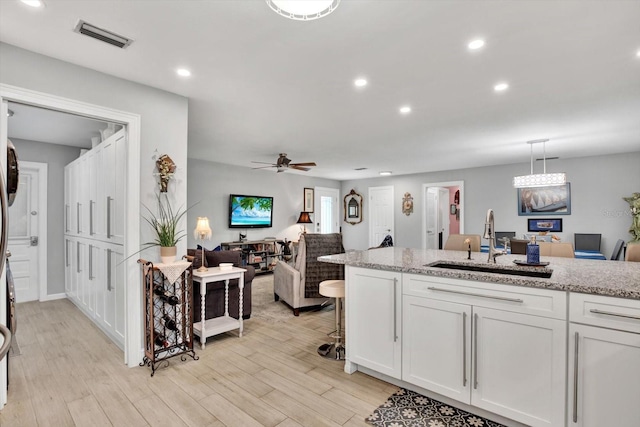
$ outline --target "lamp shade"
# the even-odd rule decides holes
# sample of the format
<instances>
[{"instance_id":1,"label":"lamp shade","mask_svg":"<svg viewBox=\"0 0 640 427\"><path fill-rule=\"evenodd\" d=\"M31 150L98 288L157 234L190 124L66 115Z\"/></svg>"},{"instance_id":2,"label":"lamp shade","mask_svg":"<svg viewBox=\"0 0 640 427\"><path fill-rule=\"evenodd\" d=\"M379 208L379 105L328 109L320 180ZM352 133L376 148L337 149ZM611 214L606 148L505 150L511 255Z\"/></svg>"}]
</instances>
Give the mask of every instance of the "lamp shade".
<instances>
[{"instance_id":1,"label":"lamp shade","mask_svg":"<svg viewBox=\"0 0 640 427\"><path fill-rule=\"evenodd\" d=\"M194 231L194 237L201 240L210 239L212 235L212 231L209 225L209 221L207 217L197 217L197 223L196 227Z\"/></svg>"},{"instance_id":2,"label":"lamp shade","mask_svg":"<svg viewBox=\"0 0 640 427\"><path fill-rule=\"evenodd\" d=\"M308 212L303 212L305 211L301 212L299 217L297 221L298 224L303 224L312 223L312 221L310 217Z\"/></svg>"}]
</instances>

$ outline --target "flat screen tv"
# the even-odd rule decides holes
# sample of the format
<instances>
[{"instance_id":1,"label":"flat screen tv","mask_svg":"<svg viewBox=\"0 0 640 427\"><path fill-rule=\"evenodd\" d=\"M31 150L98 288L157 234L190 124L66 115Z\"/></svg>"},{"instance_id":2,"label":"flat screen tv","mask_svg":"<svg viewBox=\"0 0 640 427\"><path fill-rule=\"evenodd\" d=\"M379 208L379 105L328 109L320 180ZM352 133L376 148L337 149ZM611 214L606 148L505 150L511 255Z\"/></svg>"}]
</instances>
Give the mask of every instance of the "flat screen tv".
<instances>
[{"instance_id":1,"label":"flat screen tv","mask_svg":"<svg viewBox=\"0 0 640 427\"><path fill-rule=\"evenodd\" d=\"M272 227L273 211L273 197L231 194L229 201L229 228L265 228Z\"/></svg>"}]
</instances>

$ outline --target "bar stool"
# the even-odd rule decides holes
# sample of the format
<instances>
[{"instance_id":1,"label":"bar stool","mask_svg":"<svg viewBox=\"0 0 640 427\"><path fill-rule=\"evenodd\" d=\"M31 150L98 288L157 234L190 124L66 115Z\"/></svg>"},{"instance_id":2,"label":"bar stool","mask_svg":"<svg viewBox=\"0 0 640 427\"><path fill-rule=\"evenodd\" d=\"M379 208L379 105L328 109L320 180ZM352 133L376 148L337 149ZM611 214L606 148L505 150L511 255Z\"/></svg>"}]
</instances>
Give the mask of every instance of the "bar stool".
<instances>
[{"instance_id":1,"label":"bar stool","mask_svg":"<svg viewBox=\"0 0 640 427\"><path fill-rule=\"evenodd\" d=\"M336 330L328 335L335 339L335 342L322 344L317 350L320 355L324 357L331 358L335 360L344 360L345 356L345 348L342 342L342 302L345 296L345 280L327 280L321 282L319 285L319 293L324 296L335 298L336 326Z\"/></svg>"}]
</instances>

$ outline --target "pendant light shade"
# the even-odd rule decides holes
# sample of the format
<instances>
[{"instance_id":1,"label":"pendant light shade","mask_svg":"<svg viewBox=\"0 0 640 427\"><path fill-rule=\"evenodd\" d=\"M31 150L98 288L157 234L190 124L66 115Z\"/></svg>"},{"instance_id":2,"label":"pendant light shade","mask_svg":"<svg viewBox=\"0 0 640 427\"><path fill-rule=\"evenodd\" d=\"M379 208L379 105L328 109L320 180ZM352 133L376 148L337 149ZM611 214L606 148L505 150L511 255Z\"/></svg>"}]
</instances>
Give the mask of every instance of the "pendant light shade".
<instances>
[{"instance_id":1,"label":"pendant light shade","mask_svg":"<svg viewBox=\"0 0 640 427\"><path fill-rule=\"evenodd\" d=\"M319 19L331 13L338 7L340 0L266 0L266 2L273 11L287 18L295 20L303 20L303 21Z\"/></svg>"},{"instance_id":2,"label":"pendant light shade","mask_svg":"<svg viewBox=\"0 0 640 427\"><path fill-rule=\"evenodd\" d=\"M531 172L529 175L517 176L513 178L513 188L529 188L564 185L566 182L566 173L546 173L546 149L545 144L549 139L541 139L539 140L528 141L527 143L531 145ZM533 174L533 164L534 160L533 155L533 144L543 143L543 174Z\"/></svg>"}]
</instances>

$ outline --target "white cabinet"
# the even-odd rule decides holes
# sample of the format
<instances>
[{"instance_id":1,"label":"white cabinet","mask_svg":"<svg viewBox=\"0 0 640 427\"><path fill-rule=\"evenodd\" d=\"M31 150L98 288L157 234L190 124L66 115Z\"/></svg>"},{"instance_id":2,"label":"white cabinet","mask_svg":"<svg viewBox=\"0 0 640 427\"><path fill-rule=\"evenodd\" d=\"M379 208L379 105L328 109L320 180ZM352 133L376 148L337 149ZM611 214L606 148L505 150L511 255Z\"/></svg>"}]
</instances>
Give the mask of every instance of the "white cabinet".
<instances>
[{"instance_id":1,"label":"white cabinet","mask_svg":"<svg viewBox=\"0 0 640 427\"><path fill-rule=\"evenodd\" d=\"M569 361L569 374L568 425L572 427L597 427L609 425L620 427L637 427L640 423L640 332L640 301L581 294L572 294L570 298Z\"/></svg>"},{"instance_id":2,"label":"white cabinet","mask_svg":"<svg viewBox=\"0 0 640 427\"><path fill-rule=\"evenodd\" d=\"M565 415L566 302L565 293L543 290L416 275L403 274L403 295L402 380L466 403L532 426L563 426Z\"/></svg>"},{"instance_id":3,"label":"white cabinet","mask_svg":"<svg viewBox=\"0 0 640 427\"><path fill-rule=\"evenodd\" d=\"M106 241L122 244L124 239L124 207L126 160L125 154L126 142L124 131L119 131L102 143L102 153L101 160L98 167L98 172L104 181L98 196L104 217L103 221L104 223Z\"/></svg>"},{"instance_id":4,"label":"white cabinet","mask_svg":"<svg viewBox=\"0 0 640 427\"><path fill-rule=\"evenodd\" d=\"M353 363L399 379L401 376L401 330L402 326L401 309L401 274L387 271L373 270L346 266L346 286L345 290L347 346L347 355L348 365ZM346 366L347 370L355 370L355 367Z\"/></svg>"},{"instance_id":5,"label":"white cabinet","mask_svg":"<svg viewBox=\"0 0 640 427\"><path fill-rule=\"evenodd\" d=\"M96 291L99 296L98 300L101 305L101 324L110 337L123 349L124 344L125 324L124 285L124 266L121 264L124 258L122 246L109 244L103 244L98 250L104 273L100 286Z\"/></svg>"}]
</instances>

